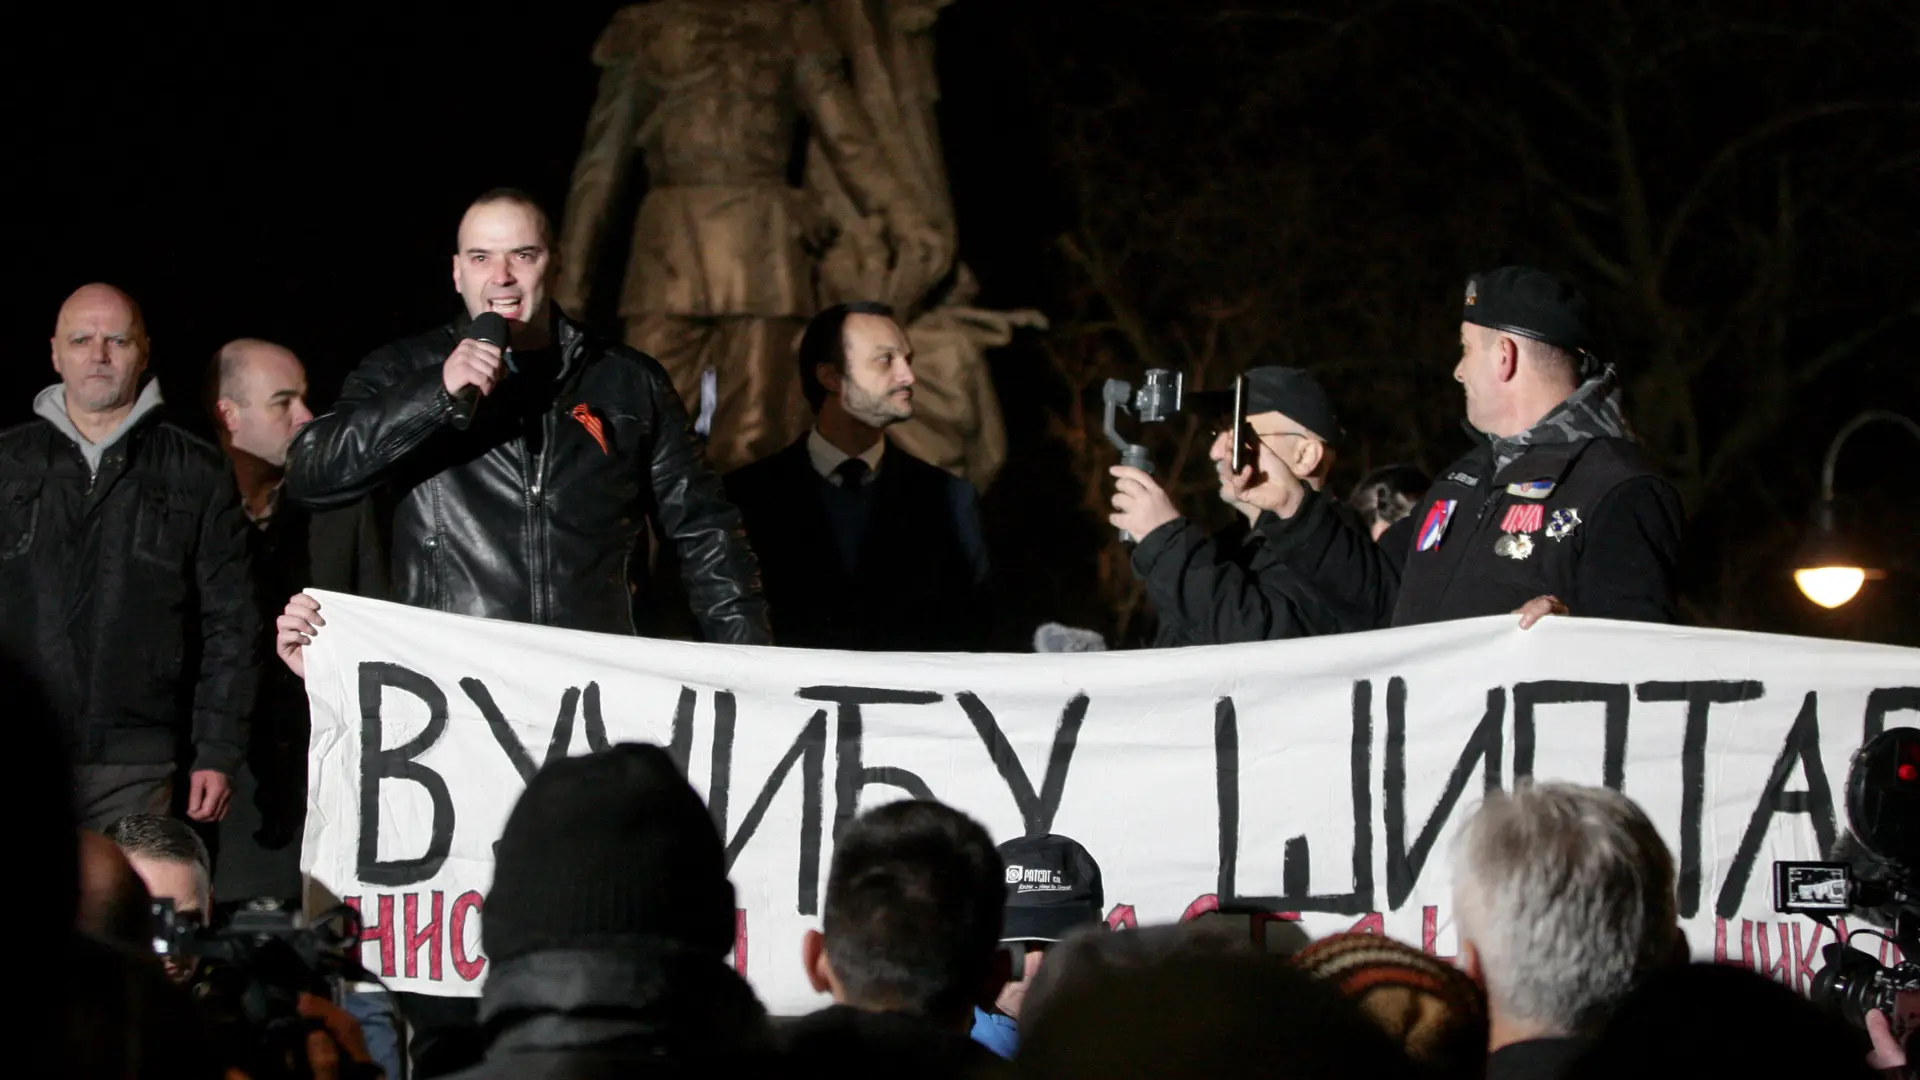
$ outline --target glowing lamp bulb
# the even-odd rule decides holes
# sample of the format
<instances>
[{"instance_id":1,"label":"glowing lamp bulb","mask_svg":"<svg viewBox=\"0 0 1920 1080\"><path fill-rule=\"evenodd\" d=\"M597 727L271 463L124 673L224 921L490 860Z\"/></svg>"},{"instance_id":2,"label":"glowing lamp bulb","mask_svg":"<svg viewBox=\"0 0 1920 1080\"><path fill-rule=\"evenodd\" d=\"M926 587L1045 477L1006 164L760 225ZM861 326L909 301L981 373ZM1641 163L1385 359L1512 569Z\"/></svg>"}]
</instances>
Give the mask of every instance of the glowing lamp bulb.
<instances>
[{"instance_id":1,"label":"glowing lamp bulb","mask_svg":"<svg viewBox=\"0 0 1920 1080\"><path fill-rule=\"evenodd\" d=\"M1866 570L1856 567L1828 567L1797 569L1793 575L1797 585L1807 598L1820 606L1831 609L1847 604L1858 593L1867 577Z\"/></svg>"}]
</instances>

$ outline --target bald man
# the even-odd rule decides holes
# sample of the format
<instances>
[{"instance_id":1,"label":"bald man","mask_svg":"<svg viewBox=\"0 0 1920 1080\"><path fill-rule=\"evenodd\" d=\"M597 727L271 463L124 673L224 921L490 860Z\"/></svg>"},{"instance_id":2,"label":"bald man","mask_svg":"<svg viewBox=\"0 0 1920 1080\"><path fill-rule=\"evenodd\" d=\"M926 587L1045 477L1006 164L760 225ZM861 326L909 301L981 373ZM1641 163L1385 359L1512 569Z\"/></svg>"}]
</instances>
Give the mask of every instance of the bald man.
<instances>
[{"instance_id":1,"label":"bald man","mask_svg":"<svg viewBox=\"0 0 1920 1080\"><path fill-rule=\"evenodd\" d=\"M207 367L203 391L213 425L227 454L251 530L253 566L260 593L256 608L270 624L290 596L309 587L381 598L386 596L386 567L378 517L369 503L313 514L281 497L289 445L313 415L307 401L308 383L304 365L290 349L269 341L242 337L219 348ZM304 819L308 715L303 683L277 663L262 673L259 696L250 718L246 762L234 778L233 809L214 838L216 891L227 897L273 897L296 905L300 894L299 843Z\"/></svg>"},{"instance_id":2,"label":"bald man","mask_svg":"<svg viewBox=\"0 0 1920 1080\"><path fill-rule=\"evenodd\" d=\"M160 386L145 376L150 344L138 305L116 287L95 284L78 289L60 308L51 340L51 363L60 380L35 398L36 419L0 433L0 634L42 678L67 729L75 763L75 797L82 827L97 829L131 812L168 813L177 805L196 821L217 821L227 812L231 777L242 756L242 719L254 695L261 624L251 589L246 524L225 459L216 447L163 420Z\"/></svg>"}]
</instances>

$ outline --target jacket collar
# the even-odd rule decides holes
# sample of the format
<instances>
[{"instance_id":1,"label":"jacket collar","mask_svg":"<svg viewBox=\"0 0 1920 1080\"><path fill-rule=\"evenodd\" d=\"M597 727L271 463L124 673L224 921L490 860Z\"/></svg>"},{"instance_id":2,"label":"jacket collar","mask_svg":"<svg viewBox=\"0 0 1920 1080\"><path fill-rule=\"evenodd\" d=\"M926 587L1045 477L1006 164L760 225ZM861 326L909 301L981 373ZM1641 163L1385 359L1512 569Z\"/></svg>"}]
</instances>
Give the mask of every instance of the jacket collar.
<instances>
[{"instance_id":1,"label":"jacket collar","mask_svg":"<svg viewBox=\"0 0 1920 1080\"><path fill-rule=\"evenodd\" d=\"M663 942L642 940L616 947L542 950L502 962L491 972L480 1002L479 1020L494 1036L489 1054L619 1043L664 1056L711 1056L715 1047L734 1047L745 1053L767 1041L765 1011L744 981L718 959Z\"/></svg>"},{"instance_id":2,"label":"jacket collar","mask_svg":"<svg viewBox=\"0 0 1920 1080\"><path fill-rule=\"evenodd\" d=\"M560 354L561 368L555 381L564 382L574 372L576 364L583 359L585 348L593 337L585 325L568 318L556 302L549 301L549 319L554 343ZM473 319L463 311L448 325L456 341L464 336Z\"/></svg>"}]
</instances>

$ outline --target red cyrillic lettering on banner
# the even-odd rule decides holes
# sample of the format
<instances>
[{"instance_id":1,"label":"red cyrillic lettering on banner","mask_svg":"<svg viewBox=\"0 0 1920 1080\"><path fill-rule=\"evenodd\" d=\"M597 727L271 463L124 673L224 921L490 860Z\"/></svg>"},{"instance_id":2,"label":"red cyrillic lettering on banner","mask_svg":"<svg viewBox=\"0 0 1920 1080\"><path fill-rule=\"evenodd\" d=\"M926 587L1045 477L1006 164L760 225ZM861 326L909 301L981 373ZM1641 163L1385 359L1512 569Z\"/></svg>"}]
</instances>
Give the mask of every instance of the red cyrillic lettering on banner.
<instances>
[{"instance_id":1,"label":"red cyrillic lettering on banner","mask_svg":"<svg viewBox=\"0 0 1920 1080\"><path fill-rule=\"evenodd\" d=\"M736 908L736 933L734 947L734 965L737 973L743 977L747 975L748 949L748 933L747 914L745 910Z\"/></svg>"},{"instance_id":2,"label":"red cyrillic lettering on banner","mask_svg":"<svg viewBox=\"0 0 1920 1080\"><path fill-rule=\"evenodd\" d=\"M463 981L472 982L480 976L488 961L484 955L468 958L465 947L465 922L469 910L483 910L483 902L481 894L475 890L461 894L454 902L449 915L448 939L452 966Z\"/></svg>"},{"instance_id":3,"label":"red cyrillic lettering on banner","mask_svg":"<svg viewBox=\"0 0 1920 1080\"><path fill-rule=\"evenodd\" d=\"M360 896L344 897L343 903L352 909L361 919L360 942L378 939L380 946L380 965L379 974L381 978L392 978L395 974L395 947L393 931L393 898L389 893L378 896L377 910L379 915L378 921L370 926L366 924Z\"/></svg>"},{"instance_id":4,"label":"red cyrillic lettering on banner","mask_svg":"<svg viewBox=\"0 0 1920 1080\"><path fill-rule=\"evenodd\" d=\"M1727 951L1727 919L1717 919L1715 935L1715 963L1739 965L1752 971L1754 967L1753 936L1753 923L1749 920L1741 920L1741 951L1739 957L1730 957Z\"/></svg>"},{"instance_id":5,"label":"red cyrillic lettering on banner","mask_svg":"<svg viewBox=\"0 0 1920 1080\"><path fill-rule=\"evenodd\" d=\"M1779 932L1779 945L1778 960L1769 958L1768 923L1759 923L1759 932L1755 935L1758 952L1757 973L1791 987L1793 976L1792 965L1793 961L1792 948L1787 924L1777 924Z\"/></svg>"},{"instance_id":6,"label":"red cyrillic lettering on banner","mask_svg":"<svg viewBox=\"0 0 1920 1080\"><path fill-rule=\"evenodd\" d=\"M1205 894L1192 901L1181 917L1182 922L1189 921L1202 915L1219 911L1219 897L1215 894Z\"/></svg>"},{"instance_id":7,"label":"red cyrillic lettering on banner","mask_svg":"<svg viewBox=\"0 0 1920 1080\"><path fill-rule=\"evenodd\" d=\"M1134 906L1127 904L1116 904L1106 916L1106 925L1110 931L1125 929L1138 929L1137 916Z\"/></svg>"},{"instance_id":8,"label":"red cyrillic lettering on banner","mask_svg":"<svg viewBox=\"0 0 1920 1080\"><path fill-rule=\"evenodd\" d=\"M406 977L417 978L417 952L424 943L429 948L428 977L431 981L442 981L443 975L442 963L441 918L444 896L443 891L433 890L431 897L431 921L425 928L417 930L419 894L407 893L404 898L405 940L405 955L404 966Z\"/></svg>"},{"instance_id":9,"label":"red cyrillic lettering on banner","mask_svg":"<svg viewBox=\"0 0 1920 1080\"><path fill-rule=\"evenodd\" d=\"M1437 950L1437 906L1423 906L1422 950L1438 958L1453 961L1455 956L1439 954Z\"/></svg>"},{"instance_id":10,"label":"red cyrillic lettering on banner","mask_svg":"<svg viewBox=\"0 0 1920 1080\"><path fill-rule=\"evenodd\" d=\"M1819 955L1821 937L1825 928L1815 923L1810 941L1802 950L1802 923L1797 921L1792 924L1794 968L1792 987L1798 991L1805 992L1815 977L1813 962Z\"/></svg>"},{"instance_id":11,"label":"red cyrillic lettering on banner","mask_svg":"<svg viewBox=\"0 0 1920 1080\"><path fill-rule=\"evenodd\" d=\"M1350 928L1349 933L1362 933L1378 935L1384 935L1384 925L1383 914L1379 912L1374 912L1368 914Z\"/></svg>"},{"instance_id":12,"label":"red cyrillic lettering on banner","mask_svg":"<svg viewBox=\"0 0 1920 1080\"><path fill-rule=\"evenodd\" d=\"M1879 961L1883 967L1892 967L1902 962L1904 958L1901 949L1891 941L1881 937L1879 949Z\"/></svg>"}]
</instances>

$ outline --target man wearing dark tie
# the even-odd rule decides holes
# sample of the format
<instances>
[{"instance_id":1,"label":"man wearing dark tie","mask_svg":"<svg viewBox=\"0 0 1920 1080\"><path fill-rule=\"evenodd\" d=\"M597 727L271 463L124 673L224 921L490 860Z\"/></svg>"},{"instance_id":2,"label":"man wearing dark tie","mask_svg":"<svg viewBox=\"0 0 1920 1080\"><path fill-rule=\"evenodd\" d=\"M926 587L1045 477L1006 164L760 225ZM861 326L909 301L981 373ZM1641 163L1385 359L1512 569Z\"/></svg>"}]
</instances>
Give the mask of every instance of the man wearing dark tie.
<instances>
[{"instance_id":1,"label":"man wearing dark tie","mask_svg":"<svg viewBox=\"0 0 1920 1080\"><path fill-rule=\"evenodd\" d=\"M727 476L728 493L740 510L760 564L776 645L870 651L964 651L985 648L984 591L989 569L972 485L911 455L885 438L883 429L913 416L912 347L886 304L859 302L831 307L810 320L797 356L802 386L817 417L814 428L793 445Z\"/></svg>"}]
</instances>

